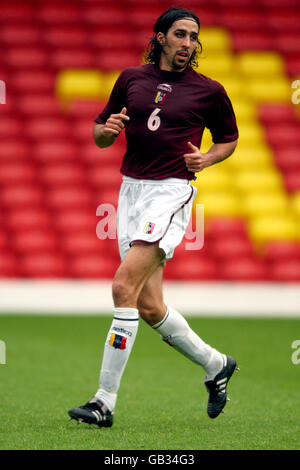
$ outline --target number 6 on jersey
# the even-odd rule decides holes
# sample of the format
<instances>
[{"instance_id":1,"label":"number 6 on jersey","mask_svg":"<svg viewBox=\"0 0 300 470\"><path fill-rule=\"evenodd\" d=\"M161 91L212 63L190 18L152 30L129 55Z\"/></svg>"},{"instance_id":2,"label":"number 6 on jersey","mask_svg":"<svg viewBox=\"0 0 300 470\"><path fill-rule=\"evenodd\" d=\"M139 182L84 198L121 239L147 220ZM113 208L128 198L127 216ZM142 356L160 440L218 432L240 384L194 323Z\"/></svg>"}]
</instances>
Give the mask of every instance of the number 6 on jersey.
<instances>
[{"instance_id":1,"label":"number 6 on jersey","mask_svg":"<svg viewBox=\"0 0 300 470\"><path fill-rule=\"evenodd\" d=\"M160 127L161 121L160 116L159 118L158 113L162 110L159 108L155 108L153 112L151 114L148 120L147 125L150 131L155 131Z\"/></svg>"}]
</instances>

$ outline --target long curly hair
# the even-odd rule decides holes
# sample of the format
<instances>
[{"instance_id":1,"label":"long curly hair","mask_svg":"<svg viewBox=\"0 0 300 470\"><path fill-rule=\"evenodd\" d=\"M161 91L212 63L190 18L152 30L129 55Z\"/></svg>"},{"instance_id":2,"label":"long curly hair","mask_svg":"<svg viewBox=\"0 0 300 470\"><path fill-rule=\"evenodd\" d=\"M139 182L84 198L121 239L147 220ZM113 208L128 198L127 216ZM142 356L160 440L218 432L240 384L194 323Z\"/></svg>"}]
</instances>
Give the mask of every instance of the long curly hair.
<instances>
[{"instance_id":1,"label":"long curly hair","mask_svg":"<svg viewBox=\"0 0 300 470\"><path fill-rule=\"evenodd\" d=\"M187 10L183 8L179 8L171 7L160 16L157 20L153 28L155 35L151 38L147 48L144 55L144 62L150 64L154 64L159 65L162 51L162 47L158 40L156 35L160 32L166 35L168 31L174 22L186 18L193 18L197 24L200 31L200 22L198 17L191 11ZM198 38L197 45L189 61L189 65L194 68L198 68L198 58L202 51L202 46Z\"/></svg>"}]
</instances>

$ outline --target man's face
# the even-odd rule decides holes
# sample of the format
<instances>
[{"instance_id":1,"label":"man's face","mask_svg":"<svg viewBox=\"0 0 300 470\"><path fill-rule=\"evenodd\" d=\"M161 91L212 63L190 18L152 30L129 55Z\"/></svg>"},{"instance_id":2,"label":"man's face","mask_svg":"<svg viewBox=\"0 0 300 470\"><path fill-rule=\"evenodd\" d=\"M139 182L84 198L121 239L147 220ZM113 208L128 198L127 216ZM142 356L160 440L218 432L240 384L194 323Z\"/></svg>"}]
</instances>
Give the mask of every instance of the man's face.
<instances>
[{"instance_id":1,"label":"man's face","mask_svg":"<svg viewBox=\"0 0 300 470\"><path fill-rule=\"evenodd\" d=\"M192 19L186 18L188 19L182 19L174 22L165 36L162 32L157 34L157 38L162 46L162 51L160 63L160 67L162 70L173 71L181 71L185 69L188 64L197 44L198 35L199 31L197 23Z\"/></svg>"}]
</instances>

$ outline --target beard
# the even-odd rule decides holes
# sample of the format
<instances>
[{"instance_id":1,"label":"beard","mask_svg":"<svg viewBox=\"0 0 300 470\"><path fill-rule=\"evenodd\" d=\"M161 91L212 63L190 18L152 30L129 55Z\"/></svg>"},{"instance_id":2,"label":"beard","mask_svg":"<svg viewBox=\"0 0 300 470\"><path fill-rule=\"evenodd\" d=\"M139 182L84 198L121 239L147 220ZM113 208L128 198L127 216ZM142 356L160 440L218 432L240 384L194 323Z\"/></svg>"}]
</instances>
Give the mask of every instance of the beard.
<instances>
[{"instance_id":1,"label":"beard","mask_svg":"<svg viewBox=\"0 0 300 470\"><path fill-rule=\"evenodd\" d=\"M175 71L176 70L180 70L185 68L188 64L190 60L190 59L187 61L185 61L181 63L178 62L175 57L174 57L172 61L172 65Z\"/></svg>"}]
</instances>

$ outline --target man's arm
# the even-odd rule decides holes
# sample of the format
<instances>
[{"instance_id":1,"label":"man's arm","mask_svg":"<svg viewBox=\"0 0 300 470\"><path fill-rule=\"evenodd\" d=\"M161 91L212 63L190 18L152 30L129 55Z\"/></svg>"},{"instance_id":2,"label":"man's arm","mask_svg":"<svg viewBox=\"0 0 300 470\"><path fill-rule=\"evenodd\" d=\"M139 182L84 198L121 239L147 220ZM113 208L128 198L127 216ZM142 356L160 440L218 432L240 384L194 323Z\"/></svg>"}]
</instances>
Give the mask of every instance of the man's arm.
<instances>
[{"instance_id":1,"label":"man's arm","mask_svg":"<svg viewBox=\"0 0 300 470\"><path fill-rule=\"evenodd\" d=\"M188 170L195 173L198 172L207 167L220 162L224 160L230 156L234 151L237 145L237 140L231 142L225 143L215 144L211 147L207 153L201 153L199 148L195 146L189 141L188 144L192 152L193 153L185 154L184 156Z\"/></svg>"},{"instance_id":2,"label":"man's arm","mask_svg":"<svg viewBox=\"0 0 300 470\"><path fill-rule=\"evenodd\" d=\"M97 146L101 148L107 147L113 144L116 138L125 127L123 121L129 120L129 117L126 115L127 109L124 107L119 114L112 114L108 119L105 124L97 124L94 126L93 135L94 141Z\"/></svg>"}]
</instances>

